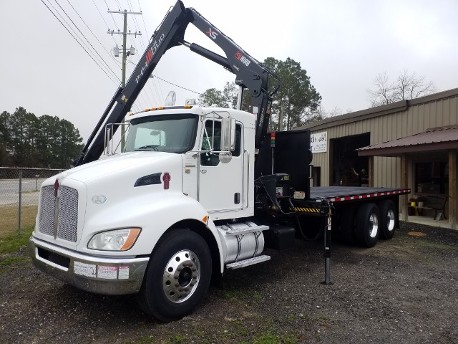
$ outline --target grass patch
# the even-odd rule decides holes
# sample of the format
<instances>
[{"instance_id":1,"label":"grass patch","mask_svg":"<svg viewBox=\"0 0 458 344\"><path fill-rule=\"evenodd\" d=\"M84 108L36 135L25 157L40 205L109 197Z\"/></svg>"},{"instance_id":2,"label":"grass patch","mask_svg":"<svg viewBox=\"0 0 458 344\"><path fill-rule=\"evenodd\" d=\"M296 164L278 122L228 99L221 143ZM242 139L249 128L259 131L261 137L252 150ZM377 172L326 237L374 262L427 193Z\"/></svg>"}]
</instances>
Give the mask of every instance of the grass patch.
<instances>
[{"instance_id":1,"label":"grass patch","mask_svg":"<svg viewBox=\"0 0 458 344\"><path fill-rule=\"evenodd\" d=\"M264 334L254 339L251 343L256 344L297 344L298 340L295 338L291 336L286 336L271 334Z\"/></svg>"},{"instance_id":2,"label":"grass patch","mask_svg":"<svg viewBox=\"0 0 458 344\"><path fill-rule=\"evenodd\" d=\"M0 255L8 254L16 252L22 247L27 245L33 228L29 226L29 228L22 231L21 235L15 234L17 233L10 234L4 237L0 238Z\"/></svg>"},{"instance_id":3,"label":"grass patch","mask_svg":"<svg viewBox=\"0 0 458 344\"><path fill-rule=\"evenodd\" d=\"M18 263L29 261L29 258L25 256L15 256L17 257L12 257L0 258L0 267L4 267L12 265Z\"/></svg>"},{"instance_id":4,"label":"grass patch","mask_svg":"<svg viewBox=\"0 0 458 344\"><path fill-rule=\"evenodd\" d=\"M29 258L23 252L19 252L21 249L27 247L30 236L33 229L31 226L27 229L22 231L21 235L14 233L4 237L0 237L0 267L2 268L22 262L29 260Z\"/></svg>"},{"instance_id":5,"label":"grass patch","mask_svg":"<svg viewBox=\"0 0 458 344\"><path fill-rule=\"evenodd\" d=\"M13 234L17 235L18 229L18 211L19 209L17 205L12 206L0 206L0 241L4 238L8 237ZM37 212L37 206L22 206L21 219L21 231L28 231L23 228L30 228L34 226Z\"/></svg>"}]
</instances>

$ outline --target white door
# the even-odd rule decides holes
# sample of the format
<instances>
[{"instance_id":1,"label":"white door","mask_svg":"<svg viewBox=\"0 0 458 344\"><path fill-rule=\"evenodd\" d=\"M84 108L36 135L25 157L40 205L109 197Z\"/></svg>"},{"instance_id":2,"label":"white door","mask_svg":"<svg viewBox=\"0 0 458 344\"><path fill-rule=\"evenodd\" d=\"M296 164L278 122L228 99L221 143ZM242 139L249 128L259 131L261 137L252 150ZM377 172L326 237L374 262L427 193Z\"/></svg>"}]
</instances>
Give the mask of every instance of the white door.
<instances>
[{"instance_id":1,"label":"white door","mask_svg":"<svg viewBox=\"0 0 458 344\"><path fill-rule=\"evenodd\" d=\"M199 187L199 193L198 198L200 203L210 212L221 212L242 209L245 198L243 195L244 177L244 165L242 131L243 129L240 123L236 123L236 143L234 151L232 151L232 159L228 162L224 163L220 161L219 154L212 151L220 151L221 133L221 121L212 119L207 119L204 126L201 149L204 151L200 156Z\"/></svg>"}]
</instances>

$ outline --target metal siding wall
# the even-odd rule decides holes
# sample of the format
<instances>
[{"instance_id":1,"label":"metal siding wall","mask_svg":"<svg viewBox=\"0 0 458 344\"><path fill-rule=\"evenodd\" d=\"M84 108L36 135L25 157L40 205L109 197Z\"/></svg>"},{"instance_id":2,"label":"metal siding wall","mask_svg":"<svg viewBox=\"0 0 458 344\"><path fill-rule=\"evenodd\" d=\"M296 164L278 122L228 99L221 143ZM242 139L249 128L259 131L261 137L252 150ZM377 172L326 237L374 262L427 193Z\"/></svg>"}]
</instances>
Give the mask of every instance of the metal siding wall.
<instances>
[{"instance_id":1,"label":"metal siding wall","mask_svg":"<svg viewBox=\"0 0 458 344\"><path fill-rule=\"evenodd\" d=\"M400 179L399 180L400 172L400 158L384 157L374 157L374 187L399 187Z\"/></svg>"},{"instance_id":2,"label":"metal siding wall","mask_svg":"<svg viewBox=\"0 0 458 344\"><path fill-rule=\"evenodd\" d=\"M458 124L457 103L458 97L445 99L429 103L416 105L409 108L406 115L407 117L407 135L412 135L417 133L426 131L427 129L444 126ZM402 123L400 124L404 125L406 124Z\"/></svg>"},{"instance_id":3,"label":"metal siding wall","mask_svg":"<svg viewBox=\"0 0 458 344\"><path fill-rule=\"evenodd\" d=\"M453 116L453 118L449 118L449 123L452 124L458 124L458 97L450 99L449 100L449 110L448 114L449 116Z\"/></svg>"},{"instance_id":4,"label":"metal siding wall","mask_svg":"<svg viewBox=\"0 0 458 344\"><path fill-rule=\"evenodd\" d=\"M313 154L313 159L311 163L314 166L320 166L321 168L321 173L320 177L321 181L321 186L329 185L328 184L329 176L328 165L327 161L329 154L329 140L328 143L328 149L326 153L317 153Z\"/></svg>"},{"instance_id":5,"label":"metal siding wall","mask_svg":"<svg viewBox=\"0 0 458 344\"><path fill-rule=\"evenodd\" d=\"M315 131L311 133L327 131L328 143L327 141L328 148L326 153L320 153L314 154L312 164L321 167L321 186L329 186L330 171L330 158L331 140L337 138L370 132L370 144L375 144L422 132L430 128L458 124L458 97L443 99L432 102L410 106L407 111L399 112L332 127ZM374 186L399 187L401 182L400 176L401 172L401 167L400 158L374 157Z\"/></svg>"}]
</instances>

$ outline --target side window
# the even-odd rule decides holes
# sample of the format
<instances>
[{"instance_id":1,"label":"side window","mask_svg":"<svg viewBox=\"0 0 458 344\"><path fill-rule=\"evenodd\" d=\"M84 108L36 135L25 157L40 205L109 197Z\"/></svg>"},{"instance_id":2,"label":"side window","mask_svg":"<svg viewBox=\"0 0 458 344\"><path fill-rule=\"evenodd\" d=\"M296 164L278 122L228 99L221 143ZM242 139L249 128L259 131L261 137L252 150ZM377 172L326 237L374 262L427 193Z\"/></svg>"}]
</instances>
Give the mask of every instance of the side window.
<instances>
[{"instance_id":1,"label":"side window","mask_svg":"<svg viewBox=\"0 0 458 344\"><path fill-rule=\"evenodd\" d=\"M232 156L236 157L240 156L241 152L241 139L242 131L241 126L240 124L236 124L235 143L235 148L233 152L232 150Z\"/></svg>"},{"instance_id":2,"label":"side window","mask_svg":"<svg viewBox=\"0 0 458 344\"><path fill-rule=\"evenodd\" d=\"M211 151L220 151L221 135L221 122L213 120L207 120L205 123L205 127L202 140L202 145L201 149L206 152L201 153L201 164L205 166L216 166L220 163L219 158L219 154L210 152Z\"/></svg>"},{"instance_id":3,"label":"side window","mask_svg":"<svg viewBox=\"0 0 458 344\"><path fill-rule=\"evenodd\" d=\"M220 163L219 158L219 153L213 153L209 151L220 151L221 135L221 122L219 121L207 120L205 123L205 129L203 134L202 145L201 149L208 152L201 153L201 165L206 166L216 166ZM235 143L235 148L232 152L232 157L239 157L241 153L241 144L242 128L240 124L236 124Z\"/></svg>"}]
</instances>

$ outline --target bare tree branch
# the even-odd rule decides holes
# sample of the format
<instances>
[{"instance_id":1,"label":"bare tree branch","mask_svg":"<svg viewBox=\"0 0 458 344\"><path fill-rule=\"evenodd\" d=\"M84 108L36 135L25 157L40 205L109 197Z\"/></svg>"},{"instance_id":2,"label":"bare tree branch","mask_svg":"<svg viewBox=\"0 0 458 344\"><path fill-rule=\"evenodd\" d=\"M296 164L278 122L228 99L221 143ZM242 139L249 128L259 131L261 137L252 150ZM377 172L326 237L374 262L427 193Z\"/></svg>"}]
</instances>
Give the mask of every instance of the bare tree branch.
<instances>
[{"instance_id":1,"label":"bare tree branch","mask_svg":"<svg viewBox=\"0 0 458 344\"><path fill-rule=\"evenodd\" d=\"M419 76L415 73L409 73L406 69L401 72L396 81L391 83L386 73L378 74L374 80L374 88L368 90L372 107L388 104L399 101L412 99L433 93L435 88L432 82L426 83L423 76Z\"/></svg>"}]
</instances>

